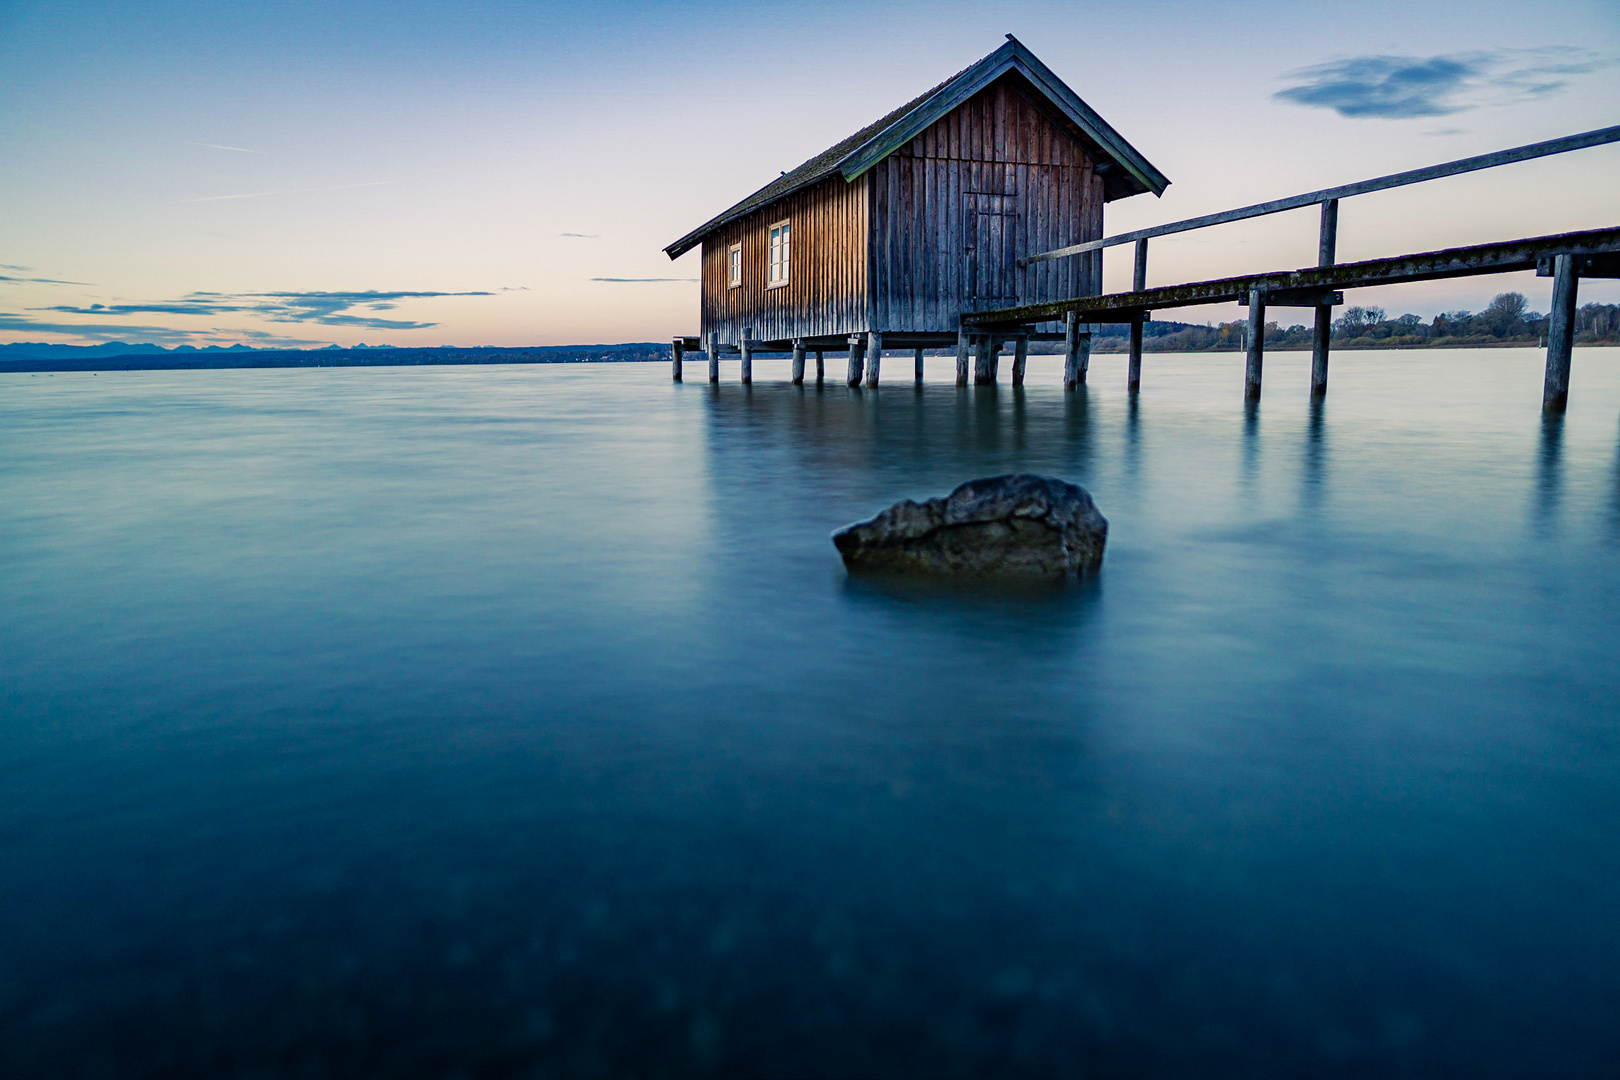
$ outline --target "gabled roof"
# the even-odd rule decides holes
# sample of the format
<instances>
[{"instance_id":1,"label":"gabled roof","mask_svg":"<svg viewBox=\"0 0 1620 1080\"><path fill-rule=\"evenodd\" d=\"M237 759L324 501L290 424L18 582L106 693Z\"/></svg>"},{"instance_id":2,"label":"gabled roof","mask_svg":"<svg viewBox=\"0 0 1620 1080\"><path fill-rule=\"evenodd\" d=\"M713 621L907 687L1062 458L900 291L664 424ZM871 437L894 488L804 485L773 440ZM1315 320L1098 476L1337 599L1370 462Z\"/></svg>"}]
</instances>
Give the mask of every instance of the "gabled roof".
<instances>
[{"instance_id":1,"label":"gabled roof","mask_svg":"<svg viewBox=\"0 0 1620 1080\"><path fill-rule=\"evenodd\" d=\"M1063 117L1094 158L1111 166L1105 177L1105 201L1150 191L1159 196L1170 182L1021 43L1009 34L1007 43L973 65L782 176L664 249L673 260L698 244L708 234L787 195L839 173L852 182L950 112L1009 73L1015 73Z\"/></svg>"}]
</instances>

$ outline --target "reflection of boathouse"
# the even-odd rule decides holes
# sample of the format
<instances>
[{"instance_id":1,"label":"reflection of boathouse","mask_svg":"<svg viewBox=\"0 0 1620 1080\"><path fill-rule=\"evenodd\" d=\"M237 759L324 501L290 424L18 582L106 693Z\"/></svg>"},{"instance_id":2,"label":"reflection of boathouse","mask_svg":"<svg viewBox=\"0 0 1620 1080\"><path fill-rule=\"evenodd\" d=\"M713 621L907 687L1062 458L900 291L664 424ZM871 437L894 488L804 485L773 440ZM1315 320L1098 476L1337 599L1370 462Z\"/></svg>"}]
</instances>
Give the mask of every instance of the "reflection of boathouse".
<instances>
[{"instance_id":1,"label":"reflection of boathouse","mask_svg":"<svg viewBox=\"0 0 1620 1080\"><path fill-rule=\"evenodd\" d=\"M959 347L959 381L965 380L966 337L960 333L962 313L1098 294L1101 284L1101 252L1020 267L1028 255L1102 238L1104 203L1144 192L1162 193L1169 181L1011 35L1005 45L944 83L784 175L664 249L672 259L702 244L701 338L677 340L677 348L705 348L712 359L721 352L742 352L747 376L752 351L795 352L795 377L801 376L804 351L849 350L851 382L865 371L871 383L883 348ZM1017 341L1021 355L1028 336L1062 336L1064 323L1032 324Z\"/></svg>"}]
</instances>

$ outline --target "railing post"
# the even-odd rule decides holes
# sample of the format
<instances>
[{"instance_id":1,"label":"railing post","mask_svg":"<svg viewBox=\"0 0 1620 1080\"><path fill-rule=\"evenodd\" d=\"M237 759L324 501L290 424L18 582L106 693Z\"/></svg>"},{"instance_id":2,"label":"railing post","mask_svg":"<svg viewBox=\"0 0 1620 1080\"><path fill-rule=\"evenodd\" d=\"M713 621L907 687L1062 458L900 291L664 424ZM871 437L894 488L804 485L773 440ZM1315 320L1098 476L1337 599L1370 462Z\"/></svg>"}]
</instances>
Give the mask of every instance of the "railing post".
<instances>
[{"instance_id":1,"label":"railing post","mask_svg":"<svg viewBox=\"0 0 1620 1080\"><path fill-rule=\"evenodd\" d=\"M1143 322L1139 319L1131 323L1130 338L1130 352L1128 372L1128 393L1135 394L1139 392L1141 377L1141 365L1143 342ZM1147 263L1148 239L1144 238L1136 241L1133 280L1133 292L1139 293L1145 290Z\"/></svg>"},{"instance_id":2,"label":"railing post","mask_svg":"<svg viewBox=\"0 0 1620 1080\"><path fill-rule=\"evenodd\" d=\"M1543 408L1546 413L1561 414L1566 410L1576 311L1578 274L1574 254L1554 255L1552 303L1548 318L1547 347Z\"/></svg>"},{"instance_id":3,"label":"railing post","mask_svg":"<svg viewBox=\"0 0 1620 1080\"><path fill-rule=\"evenodd\" d=\"M1315 310L1311 389L1312 398L1324 397L1326 392L1332 317L1332 305L1318 305ZM1338 199L1328 199L1321 204L1321 218L1319 238L1319 267L1329 267L1335 265Z\"/></svg>"},{"instance_id":4,"label":"railing post","mask_svg":"<svg viewBox=\"0 0 1620 1080\"><path fill-rule=\"evenodd\" d=\"M672 349L672 378L674 382L683 382L683 361L684 339L676 336L673 340Z\"/></svg>"},{"instance_id":5,"label":"railing post","mask_svg":"<svg viewBox=\"0 0 1620 1080\"><path fill-rule=\"evenodd\" d=\"M1245 401L1257 402L1261 395L1265 314L1264 291L1257 287L1250 289L1247 331L1247 351Z\"/></svg>"}]
</instances>

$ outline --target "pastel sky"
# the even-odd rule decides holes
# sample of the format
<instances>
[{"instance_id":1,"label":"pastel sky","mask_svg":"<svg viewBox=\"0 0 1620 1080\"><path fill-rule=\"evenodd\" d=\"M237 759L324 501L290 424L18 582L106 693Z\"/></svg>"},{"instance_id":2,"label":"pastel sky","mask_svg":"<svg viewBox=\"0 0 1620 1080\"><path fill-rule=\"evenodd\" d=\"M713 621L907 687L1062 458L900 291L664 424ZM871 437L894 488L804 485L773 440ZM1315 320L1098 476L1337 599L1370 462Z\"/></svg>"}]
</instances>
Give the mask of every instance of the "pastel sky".
<instances>
[{"instance_id":1,"label":"pastel sky","mask_svg":"<svg viewBox=\"0 0 1620 1080\"><path fill-rule=\"evenodd\" d=\"M1164 197L1141 196L1109 205L1105 228L1111 233L1620 122L1620 7L1611 0L1311 3L880 3L580 3L460 2L92 3L3 0L0 24L0 341L299 344L518 345L664 340L697 330L697 253L671 263L659 249L741 197L1017 35L1173 181ZM1340 258L1350 259L1620 223L1620 145L1350 200L1341 210ZM1153 242L1151 284L1313 263L1315 211L1306 210ZM1354 293L1393 312L1482 307L1492 293L1516 287L1545 311L1548 282L1520 274ZM1106 286L1128 285L1129 250L1106 256ZM1582 300L1620 301L1620 282L1583 282ZM1194 321L1238 317L1225 305L1185 312Z\"/></svg>"}]
</instances>

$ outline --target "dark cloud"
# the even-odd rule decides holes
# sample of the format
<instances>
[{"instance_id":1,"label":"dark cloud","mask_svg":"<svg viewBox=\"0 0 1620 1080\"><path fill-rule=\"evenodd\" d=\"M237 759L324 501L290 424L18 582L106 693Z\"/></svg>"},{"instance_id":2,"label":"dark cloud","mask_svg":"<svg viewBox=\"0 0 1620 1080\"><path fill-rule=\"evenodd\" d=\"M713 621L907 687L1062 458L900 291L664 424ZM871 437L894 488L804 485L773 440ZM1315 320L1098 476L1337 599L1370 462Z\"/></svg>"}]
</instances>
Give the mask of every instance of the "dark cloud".
<instances>
[{"instance_id":1,"label":"dark cloud","mask_svg":"<svg viewBox=\"0 0 1620 1080\"><path fill-rule=\"evenodd\" d=\"M1539 49L1466 52L1425 57L1378 55L1352 57L1299 69L1285 76L1296 83L1274 95L1278 99L1305 106L1331 109L1344 117L1397 119L1448 115L1488 105L1511 104L1547 96L1565 89L1571 77L1603 68L1614 62L1584 49L1552 47Z\"/></svg>"},{"instance_id":2,"label":"dark cloud","mask_svg":"<svg viewBox=\"0 0 1620 1080\"><path fill-rule=\"evenodd\" d=\"M643 283L666 282L697 282L699 278L667 277L635 278L601 277L594 277L588 280L595 282L616 283Z\"/></svg>"},{"instance_id":3,"label":"dark cloud","mask_svg":"<svg viewBox=\"0 0 1620 1080\"><path fill-rule=\"evenodd\" d=\"M150 314L205 316L228 314L250 314L272 321L391 330L432 328L436 323L379 317L374 313L393 311L401 300L449 297L480 297L496 295L490 291L445 292L441 291L368 291L352 292L305 291L234 294L195 292L176 300L147 303L77 306L59 305L32 310L104 317Z\"/></svg>"},{"instance_id":4,"label":"dark cloud","mask_svg":"<svg viewBox=\"0 0 1620 1080\"><path fill-rule=\"evenodd\" d=\"M0 283L38 283L60 285L73 285L86 286L88 283L31 277L17 277L0 275ZM21 270L30 269L19 267L6 267L6 269Z\"/></svg>"},{"instance_id":5,"label":"dark cloud","mask_svg":"<svg viewBox=\"0 0 1620 1080\"><path fill-rule=\"evenodd\" d=\"M167 346L188 345L232 344L248 339L261 347L276 346L290 347L327 344L321 341L283 337L262 331L240 330L217 330L197 331L124 323L63 323L33 318L25 315L0 312L0 332L29 332L68 335L89 343L116 341L132 344L151 344Z\"/></svg>"}]
</instances>

